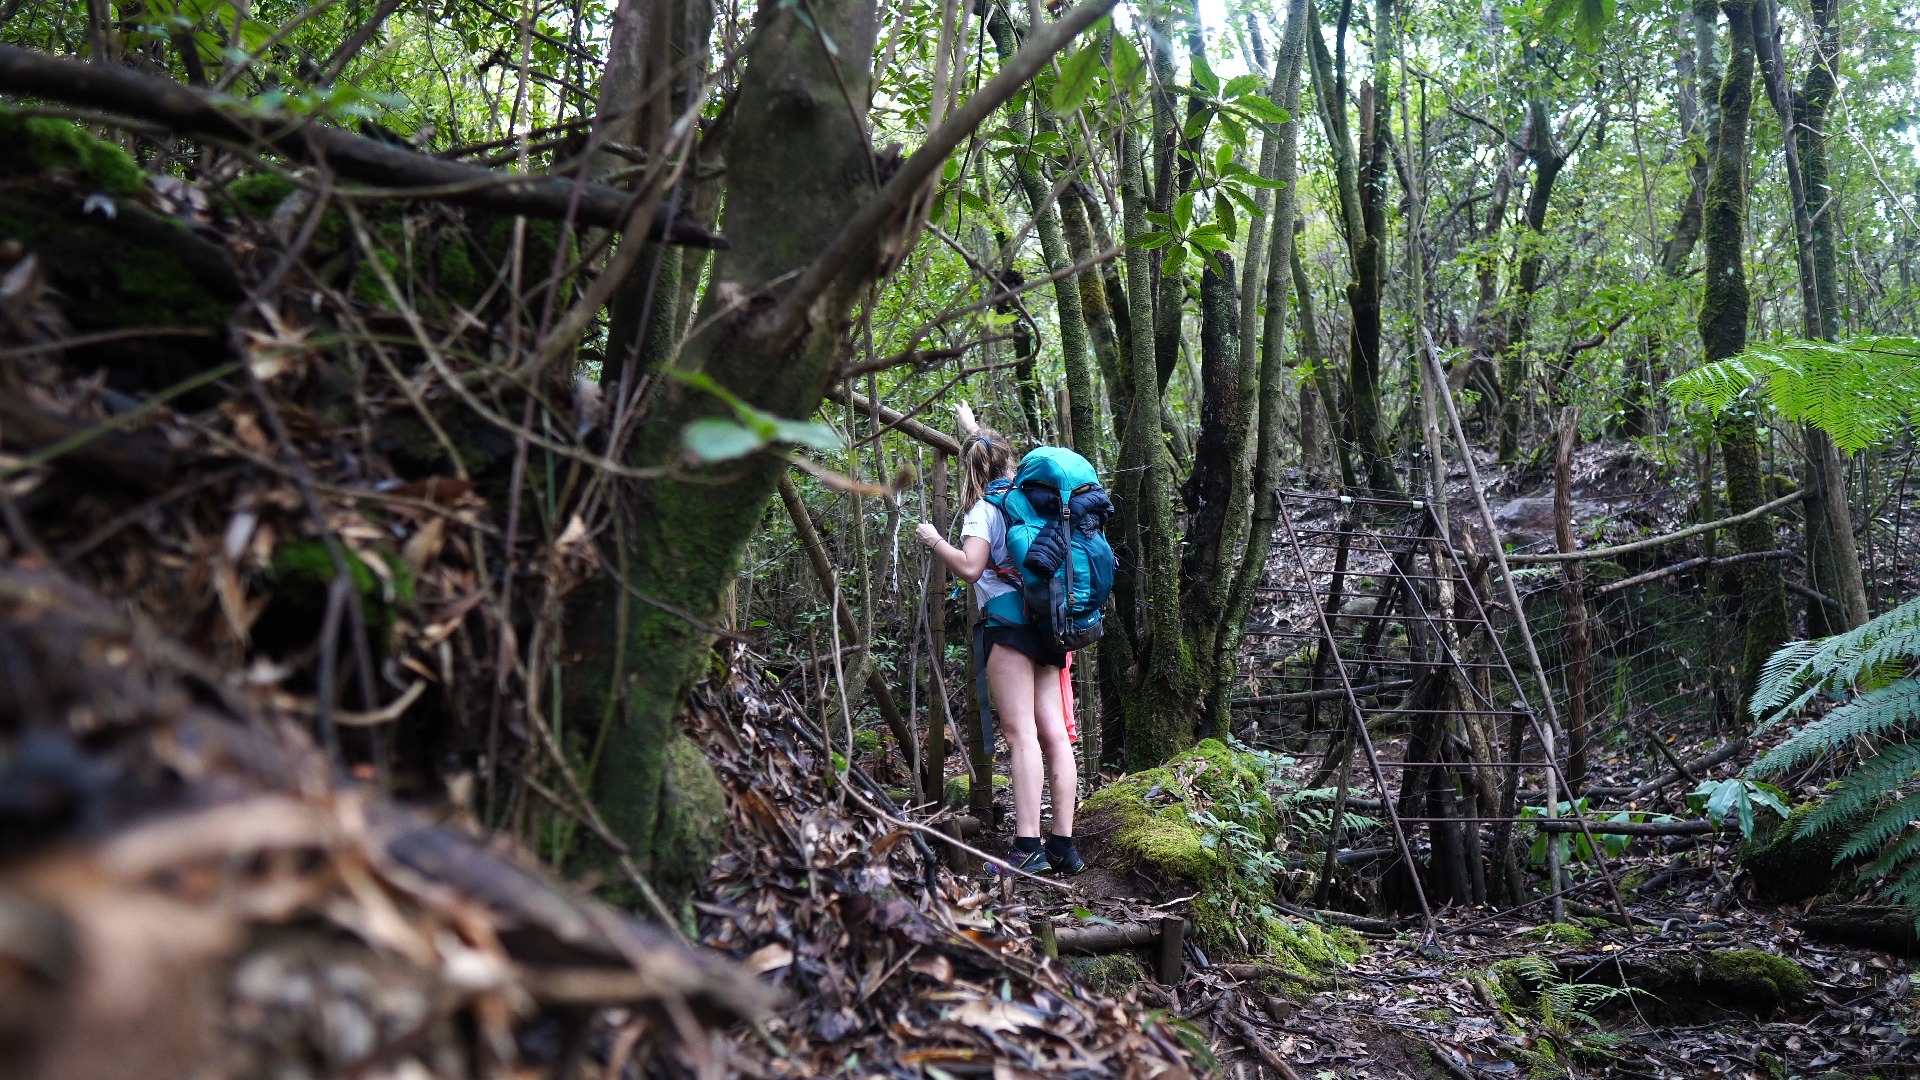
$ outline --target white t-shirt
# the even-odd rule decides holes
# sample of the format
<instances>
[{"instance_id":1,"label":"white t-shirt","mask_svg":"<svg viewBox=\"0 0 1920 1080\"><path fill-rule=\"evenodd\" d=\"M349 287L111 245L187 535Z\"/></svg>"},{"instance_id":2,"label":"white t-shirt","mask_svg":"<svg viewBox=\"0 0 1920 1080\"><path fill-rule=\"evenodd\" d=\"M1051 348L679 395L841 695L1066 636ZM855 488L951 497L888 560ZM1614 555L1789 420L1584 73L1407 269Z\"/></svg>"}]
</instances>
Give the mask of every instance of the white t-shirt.
<instances>
[{"instance_id":1,"label":"white t-shirt","mask_svg":"<svg viewBox=\"0 0 1920 1080\"><path fill-rule=\"evenodd\" d=\"M965 514L961 534L963 548L966 537L979 536L989 541L989 566L974 585L979 603L982 607L995 598L1015 591L1015 586L997 574L992 567L1003 565L1008 561L1006 525L1004 515L997 507L983 499L976 502Z\"/></svg>"}]
</instances>

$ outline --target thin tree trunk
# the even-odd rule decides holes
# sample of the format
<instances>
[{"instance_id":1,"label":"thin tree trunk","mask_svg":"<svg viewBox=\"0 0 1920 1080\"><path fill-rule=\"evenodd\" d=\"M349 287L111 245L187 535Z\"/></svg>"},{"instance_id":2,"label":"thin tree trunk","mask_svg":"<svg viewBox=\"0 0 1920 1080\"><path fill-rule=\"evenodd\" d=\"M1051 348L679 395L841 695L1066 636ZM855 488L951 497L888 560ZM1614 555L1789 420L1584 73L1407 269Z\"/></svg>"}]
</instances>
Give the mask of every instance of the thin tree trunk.
<instances>
[{"instance_id":1,"label":"thin tree trunk","mask_svg":"<svg viewBox=\"0 0 1920 1080\"><path fill-rule=\"evenodd\" d=\"M1286 297L1295 260L1294 221L1297 209L1298 109L1302 62L1312 22L1311 0L1290 0L1269 96L1290 118L1276 129L1272 176L1282 184L1276 191L1271 216L1264 289L1265 307L1260 338L1258 377L1258 414L1255 422L1250 491L1250 521L1243 550L1228 595L1224 629L1215 648L1212 685L1208 689L1207 714L1209 731L1226 732L1230 681L1235 668L1243 628L1259 585L1263 582L1277 522L1275 494L1280 482L1285 379L1284 336Z\"/></svg>"},{"instance_id":2,"label":"thin tree trunk","mask_svg":"<svg viewBox=\"0 0 1920 1080\"><path fill-rule=\"evenodd\" d=\"M1748 195L1747 154L1755 59L1753 0L1724 0L1729 45L1726 72L1718 94L1719 128L1704 205L1705 288L1699 322L1705 362L1727 359L1745 350L1750 304L1743 254ZM1765 662L1789 635L1784 590L1776 562L1758 561L1743 566L1738 606L1746 629L1740 693L1742 703L1750 696ZM1729 511L1738 515L1765 502L1757 433L1752 415L1732 409L1715 420L1722 455ZM1736 528L1736 543L1743 554L1774 547L1773 526L1762 518Z\"/></svg>"},{"instance_id":3,"label":"thin tree trunk","mask_svg":"<svg viewBox=\"0 0 1920 1080\"><path fill-rule=\"evenodd\" d=\"M1351 491L1358 483L1350 446L1342 437L1339 413L1340 390L1336 373L1326 358L1318 332L1317 311L1310 282L1306 274L1297 238L1304 229L1296 218L1295 237L1289 260L1297 306L1300 341L1299 359L1310 366L1310 376L1302 380L1300 396L1302 457L1304 462L1316 467L1331 455L1342 484ZM1313 413L1313 438L1318 444L1309 439L1307 415Z\"/></svg>"},{"instance_id":4,"label":"thin tree trunk","mask_svg":"<svg viewBox=\"0 0 1920 1080\"><path fill-rule=\"evenodd\" d=\"M1798 256L1804 335L1810 339L1835 340L1838 335L1837 269L1831 224L1834 210L1833 193L1828 183L1823 124L1833 83L1832 60L1835 56L1832 17L1837 0L1826 0L1813 8L1816 57L1808 72L1806 89L1797 103L1788 86L1776 0L1765 0L1756 7L1756 41L1771 102L1786 134L1783 144ZM1809 634L1832 634L1858 627L1870 617L1847 500L1844 464L1830 438L1816 427L1803 426L1808 485L1808 548L1821 572L1813 578L1820 591L1838 598L1842 607L1838 620L1831 619L1824 604L1809 607ZM1817 168L1821 196L1817 211L1813 205L1810 173ZM1816 223L1816 213L1828 226L1821 230Z\"/></svg>"},{"instance_id":5,"label":"thin tree trunk","mask_svg":"<svg viewBox=\"0 0 1920 1080\"><path fill-rule=\"evenodd\" d=\"M1591 654L1591 639L1583 585L1584 567L1578 560L1562 563L1562 595L1568 643L1568 663L1566 676L1568 761L1566 777L1570 798L1586 786L1590 734L1588 700L1588 664ZM1579 409L1573 406L1564 410L1560 420L1554 466L1555 484L1555 526L1557 546L1562 552L1575 550L1572 514L1572 456L1577 441Z\"/></svg>"},{"instance_id":6,"label":"thin tree trunk","mask_svg":"<svg viewBox=\"0 0 1920 1080\"><path fill-rule=\"evenodd\" d=\"M1127 254L1127 289L1133 305L1132 324L1133 388L1128 434L1121 469L1134 476L1135 523L1127 537L1138 582L1134 589L1138 630L1134 643L1132 691L1121 704L1125 714L1124 753L1129 770L1156 766L1192 743L1197 693L1191 656L1181 627L1178 552L1166 448L1160 425L1161 386L1154 364L1137 361L1154 355L1153 286L1148 252L1129 242ZM1128 133L1123 171L1123 199L1127 240L1151 231L1145 214L1150 204L1141 141Z\"/></svg>"},{"instance_id":7,"label":"thin tree trunk","mask_svg":"<svg viewBox=\"0 0 1920 1080\"><path fill-rule=\"evenodd\" d=\"M1545 260L1543 241L1545 221L1555 181L1568 158L1555 139L1544 100L1537 98L1529 103L1527 155L1535 168L1525 213L1526 240L1513 295L1504 346L1499 454L1502 461L1515 461L1525 420L1531 365L1528 359L1531 305Z\"/></svg>"}]
</instances>

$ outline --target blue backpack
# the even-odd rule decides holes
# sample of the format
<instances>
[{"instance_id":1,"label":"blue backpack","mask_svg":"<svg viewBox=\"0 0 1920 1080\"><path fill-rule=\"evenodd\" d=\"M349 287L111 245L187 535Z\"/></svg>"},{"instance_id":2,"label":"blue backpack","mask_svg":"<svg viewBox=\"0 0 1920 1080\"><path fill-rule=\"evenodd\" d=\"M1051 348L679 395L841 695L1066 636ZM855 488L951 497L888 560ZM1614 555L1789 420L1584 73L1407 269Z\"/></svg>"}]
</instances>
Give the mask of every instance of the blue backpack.
<instances>
[{"instance_id":1,"label":"blue backpack","mask_svg":"<svg viewBox=\"0 0 1920 1080\"><path fill-rule=\"evenodd\" d=\"M1114 508L1091 463L1070 449L1042 446L1025 455L1012 482L998 481L988 487L984 497L1001 511L1006 521L1009 564L991 570L1019 588L986 604L987 619L1006 625L1033 624L1048 641L1065 651L1078 650L1100 639L1104 631L1103 607L1113 587L1114 556L1103 529Z\"/></svg>"}]
</instances>

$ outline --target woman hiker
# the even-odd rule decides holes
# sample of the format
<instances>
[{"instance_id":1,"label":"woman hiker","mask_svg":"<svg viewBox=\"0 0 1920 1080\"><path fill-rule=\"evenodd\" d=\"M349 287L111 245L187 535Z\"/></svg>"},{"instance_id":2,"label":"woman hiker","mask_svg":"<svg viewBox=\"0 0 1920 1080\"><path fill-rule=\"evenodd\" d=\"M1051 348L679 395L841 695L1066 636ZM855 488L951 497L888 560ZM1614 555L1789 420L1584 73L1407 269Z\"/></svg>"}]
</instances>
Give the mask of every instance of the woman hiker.
<instances>
[{"instance_id":1,"label":"woman hiker","mask_svg":"<svg viewBox=\"0 0 1920 1080\"><path fill-rule=\"evenodd\" d=\"M1012 864L1027 873L1078 873L1086 867L1072 840L1078 769L1062 696L1064 654L1044 641L1032 626L989 620L985 628L986 670L991 693L1010 751L1016 834ZM1019 459L1004 434L979 426L967 404L957 406L965 475L960 501L969 505L961 530L962 548L947 543L934 525L923 523L917 527L917 538L956 575L973 584L982 611L994 598L1020 589L1006 546L1007 526L1001 511L983 497L993 481L1013 478ZM1052 831L1043 841L1040 830L1043 761L1052 786Z\"/></svg>"}]
</instances>

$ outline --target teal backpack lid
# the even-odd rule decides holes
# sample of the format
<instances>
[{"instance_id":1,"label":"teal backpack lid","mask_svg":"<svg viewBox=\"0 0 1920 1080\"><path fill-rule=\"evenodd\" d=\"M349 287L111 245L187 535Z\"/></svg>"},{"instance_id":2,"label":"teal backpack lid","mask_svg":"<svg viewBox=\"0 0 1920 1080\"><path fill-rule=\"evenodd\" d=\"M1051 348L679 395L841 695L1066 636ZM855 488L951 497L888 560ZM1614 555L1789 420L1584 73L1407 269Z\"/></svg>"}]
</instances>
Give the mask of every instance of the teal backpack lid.
<instances>
[{"instance_id":1,"label":"teal backpack lid","mask_svg":"<svg viewBox=\"0 0 1920 1080\"><path fill-rule=\"evenodd\" d=\"M1087 485L1100 483L1097 471L1083 456L1070 449L1054 446L1041 446L1030 451L1022 460L1015 478L1016 488L1035 482L1046 483L1065 495Z\"/></svg>"}]
</instances>

